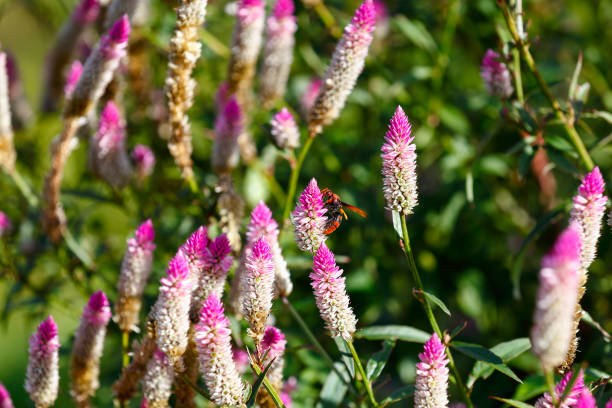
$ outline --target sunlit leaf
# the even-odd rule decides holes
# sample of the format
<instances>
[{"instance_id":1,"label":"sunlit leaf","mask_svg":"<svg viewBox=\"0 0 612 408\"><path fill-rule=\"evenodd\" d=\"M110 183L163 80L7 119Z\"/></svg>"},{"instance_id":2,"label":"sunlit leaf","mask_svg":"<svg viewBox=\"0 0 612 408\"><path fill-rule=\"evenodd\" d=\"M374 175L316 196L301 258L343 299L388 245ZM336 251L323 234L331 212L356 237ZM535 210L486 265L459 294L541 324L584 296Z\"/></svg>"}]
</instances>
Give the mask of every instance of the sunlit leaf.
<instances>
[{"instance_id":1,"label":"sunlit leaf","mask_svg":"<svg viewBox=\"0 0 612 408\"><path fill-rule=\"evenodd\" d=\"M449 316L451 316L451 313L447 306L445 305L443 301L434 295L423 290L423 294L431 301L441 309L445 313Z\"/></svg>"},{"instance_id":2,"label":"sunlit leaf","mask_svg":"<svg viewBox=\"0 0 612 408\"><path fill-rule=\"evenodd\" d=\"M355 337L373 340L377 340L396 339L402 341L420 343L425 343L432 335L414 327L397 325L388 325L386 326L375 326L369 327L359 330L355 333Z\"/></svg>"}]
</instances>

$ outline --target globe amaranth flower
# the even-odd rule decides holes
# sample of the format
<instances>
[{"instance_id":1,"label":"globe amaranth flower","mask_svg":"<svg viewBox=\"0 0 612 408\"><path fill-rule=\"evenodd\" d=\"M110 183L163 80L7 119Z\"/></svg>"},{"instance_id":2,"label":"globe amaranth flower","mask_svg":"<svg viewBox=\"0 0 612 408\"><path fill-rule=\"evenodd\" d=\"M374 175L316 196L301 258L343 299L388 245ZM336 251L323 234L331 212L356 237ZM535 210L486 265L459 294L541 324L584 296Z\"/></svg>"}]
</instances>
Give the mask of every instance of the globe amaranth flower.
<instances>
[{"instance_id":1,"label":"globe amaranth flower","mask_svg":"<svg viewBox=\"0 0 612 408\"><path fill-rule=\"evenodd\" d=\"M217 117L215 124L215 137L213 145L212 164L213 169L217 174L230 172L238 165L239 157L238 138L242 131L243 127L242 123L243 119L243 115L242 110L236 98L232 96Z\"/></svg>"},{"instance_id":2,"label":"globe amaranth flower","mask_svg":"<svg viewBox=\"0 0 612 408\"><path fill-rule=\"evenodd\" d=\"M175 373L171 363L165 354L158 349L153 354L147 365L146 371L142 381L142 386L143 396L147 403L147 407L152 408L165 408L169 406L168 401L172 392L172 388Z\"/></svg>"},{"instance_id":3,"label":"globe amaranth flower","mask_svg":"<svg viewBox=\"0 0 612 408\"><path fill-rule=\"evenodd\" d=\"M125 332L138 330L139 317L142 301L142 295L151 272L152 267L153 253L155 246L153 242L155 235L152 221L148 219L137 228L133 236L127 240L127 246L121 266L118 284L118 298L115 308L116 320L121 330Z\"/></svg>"},{"instance_id":4,"label":"globe amaranth flower","mask_svg":"<svg viewBox=\"0 0 612 408\"><path fill-rule=\"evenodd\" d=\"M507 99L513 92L512 80L511 75L505 63L500 60L500 55L491 49L488 49L483 58L481 65L481 76L488 93L502 99Z\"/></svg>"},{"instance_id":5,"label":"globe amaranth flower","mask_svg":"<svg viewBox=\"0 0 612 408\"><path fill-rule=\"evenodd\" d=\"M567 387L572 379L573 373L571 372L566 373L561 380L556 386L554 391L556 400L559 402L559 408L567 408L574 407L580 395L585 387L584 380L584 374L582 370L580 370L571 388L563 399L559 401L564 394ZM535 408L554 408L553 399L549 393L546 393L536 401Z\"/></svg>"},{"instance_id":6,"label":"globe amaranth flower","mask_svg":"<svg viewBox=\"0 0 612 408\"><path fill-rule=\"evenodd\" d=\"M0 238L7 235L11 232L12 228L12 223L9 217L2 211L0 211Z\"/></svg>"},{"instance_id":7,"label":"globe amaranth flower","mask_svg":"<svg viewBox=\"0 0 612 408\"><path fill-rule=\"evenodd\" d=\"M152 150L147 146L139 144L135 146L131 154L131 158L134 164L136 176L137 180L142 184L152 173L155 165L155 156Z\"/></svg>"},{"instance_id":8,"label":"globe amaranth flower","mask_svg":"<svg viewBox=\"0 0 612 408\"><path fill-rule=\"evenodd\" d=\"M2 383L0 381L0 408L14 408L14 406L12 400L8 391Z\"/></svg>"},{"instance_id":9,"label":"globe amaranth flower","mask_svg":"<svg viewBox=\"0 0 612 408\"><path fill-rule=\"evenodd\" d=\"M530 338L533 352L539 359L545 372L552 370L563 362L569 349L573 333L573 322L578 293L580 262L580 236L578 227L573 223L560 235L551 251L543 258L539 278L539 288L537 294L533 325Z\"/></svg>"},{"instance_id":10,"label":"globe amaranth flower","mask_svg":"<svg viewBox=\"0 0 612 408\"><path fill-rule=\"evenodd\" d=\"M90 298L83 311L79 326L76 332L72 350L70 374L71 380L71 394L77 406L86 408L90 406L90 399L99 387L99 364L103 349L107 325L112 315L109 302L105 294L101 291L97 291Z\"/></svg>"},{"instance_id":11,"label":"globe amaranth flower","mask_svg":"<svg viewBox=\"0 0 612 408\"><path fill-rule=\"evenodd\" d=\"M11 120L11 111L9 95L9 80L7 72L7 54L0 51L0 168L9 174L13 173L15 168L16 154L13 139L14 138Z\"/></svg>"},{"instance_id":12,"label":"globe amaranth flower","mask_svg":"<svg viewBox=\"0 0 612 408\"><path fill-rule=\"evenodd\" d=\"M313 106L309 111L308 124L310 136L313 137L322 132L324 126L331 124L338 116L348 97L355 85L358 77L363 69L370 45L375 24L375 12L372 0L366 0L360 5L350 23L345 27L343 35L336 47L330 64L325 74L320 92Z\"/></svg>"},{"instance_id":13,"label":"globe amaranth flower","mask_svg":"<svg viewBox=\"0 0 612 408\"><path fill-rule=\"evenodd\" d=\"M60 346L57 327L51 315L38 326L36 332L31 335L29 342L29 362L27 368L26 375L25 388L37 408L47 408L53 405L58 395L59 381L59 348Z\"/></svg>"},{"instance_id":14,"label":"globe amaranth flower","mask_svg":"<svg viewBox=\"0 0 612 408\"><path fill-rule=\"evenodd\" d=\"M220 406L242 406L243 402L244 387L233 359L231 345L231 331L229 327L229 321L224 314L223 306L218 298L213 294L207 298L201 310L199 323L195 326L196 338L201 371L207 388L210 393L211 401Z\"/></svg>"},{"instance_id":15,"label":"globe amaranth flower","mask_svg":"<svg viewBox=\"0 0 612 408\"><path fill-rule=\"evenodd\" d=\"M389 124L389 128L385 136L385 141L381 149L383 184L383 192L388 209L399 212L403 216L412 214L414 207L418 204L417 187L416 160L416 147L413 142L414 138L411 134L411 125L402 108L399 105Z\"/></svg>"},{"instance_id":16,"label":"globe amaranth flower","mask_svg":"<svg viewBox=\"0 0 612 408\"><path fill-rule=\"evenodd\" d=\"M300 143L299 139L300 135L298 127L292 114L287 108L283 108L282 110L275 114L270 122L271 128L271 132L275 145L280 149L288 149L293 150L299 147Z\"/></svg>"},{"instance_id":17,"label":"globe amaranth flower","mask_svg":"<svg viewBox=\"0 0 612 408\"><path fill-rule=\"evenodd\" d=\"M158 348L168 356L170 362L177 371L182 372L183 368L181 358L187 347L188 341L188 331L190 326L189 313L191 302L190 296L193 284L189 276L189 264L183 253L179 251L169 263L166 271L167 275L160 280L159 294L154 309L155 335Z\"/></svg>"},{"instance_id":18,"label":"globe amaranth flower","mask_svg":"<svg viewBox=\"0 0 612 408\"><path fill-rule=\"evenodd\" d=\"M423 352L419 354L419 358L420 362L416 364L416 377L414 399L414 408L442 408L448 406L448 378L449 372L447 366L449 362L445 352L445 346L435 332L430 339L425 343Z\"/></svg>"},{"instance_id":19,"label":"globe amaranth flower","mask_svg":"<svg viewBox=\"0 0 612 408\"><path fill-rule=\"evenodd\" d=\"M337 267L334 255L328 248L325 243L322 243L314 256L313 261L312 273L310 274L311 282L318 309L327 329L332 337L336 337L340 336L347 341L351 341L356 328L356 318L349 304L350 302L345 287L345 279L342 275L343 270Z\"/></svg>"},{"instance_id":20,"label":"globe amaranth flower","mask_svg":"<svg viewBox=\"0 0 612 408\"><path fill-rule=\"evenodd\" d=\"M315 253L321 244L328 238L324 233L327 220L325 214L327 210L324 206L321 192L314 177L301 195L295 209L291 215L291 219L295 229L295 235L298 248L307 252Z\"/></svg>"}]
</instances>

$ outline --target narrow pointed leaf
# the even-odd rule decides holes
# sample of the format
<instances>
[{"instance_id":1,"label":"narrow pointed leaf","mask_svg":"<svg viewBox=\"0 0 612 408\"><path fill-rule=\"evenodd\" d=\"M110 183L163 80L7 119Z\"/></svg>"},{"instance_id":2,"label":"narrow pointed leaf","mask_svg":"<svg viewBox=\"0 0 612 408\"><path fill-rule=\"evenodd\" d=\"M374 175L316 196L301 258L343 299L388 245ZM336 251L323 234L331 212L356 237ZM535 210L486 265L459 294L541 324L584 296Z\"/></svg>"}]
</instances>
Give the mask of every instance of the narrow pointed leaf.
<instances>
[{"instance_id":1,"label":"narrow pointed leaf","mask_svg":"<svg viewBox=\"0 0 612 408\"><path fill-rule=\"evenodd\" d=\"M449 316L451 316L451 313L447 306L445 305L443 301L434 295L423 290L423 294L432 302L439 307L445 313Z\"/></svg>"},{"instance_id":2,"label":"narrow pointed leaf","mask_svg":"<svg viewBox=\"0 0 612 408\"><path fill-rule=\"evenodd\" d=\"M413 395L414 391L414 385L408 385L410 386L403 387L397 390L383 400L379 406L384 407L390 404L398 402L408 398Z\"/></svg>"},{"instance_id":3,"label":"narrow pointed leaf","mask_svg":"<svg viewBox=\"0 0 612 408\"><path fill-rule=\"evenodd\" d=\"M343 361L351 377L351 378L355 378L355 364L351 353L346 343L343 339L339 337L335 337L334 340L340 352Z\"/></svg>"},{"instance_id":4,"label":"narrow pointed leaf","mask_svg":"<svg viewBox=\"0 0 612 408\"><path fill-rule=\"evenodd\" d=\"M396 343L394 339L389 339L384 341L383 345L383 349L377 352L368 360L366 368L366 372L368 379L372 380L378 378L385 366L387 362Z\"/></svg>"},{"instance_id":5,"label":"narrow pointed leaf","mask_svg":"<svg viewBox=\"0 0 612 408\"><path fill-rule=\"evenodd\" d=\"M347 391L347 386L338 375L335 370L332 370L327 377L324 383L319 396L319 401L316 406L316 408L331 408L339 406L343 399ZM339 372L345 373L348 378L345 366L339 362L335 362L334 364Z\"/></svg>"},{"instance_id":6,"label":"narrow pointed leaf","mask_svg":"<svg viewBox=\"0 0 612 408\"><path fill-rule=\"evenodd\" d=\"M511 406L519 408L534 408L533 405L528 404L520 401L498 397L492 396L491 398L505 403Z\"/></svg>"},{"instance_id":7,"label":"narrow pointed leaf","mask_svg":"<svg viewBox=\"0 0 612 408\"><path fill-rule=\"evenodd\" d=\"M258 375L258 377L252 388L251 394L246 404L247 408L253 407L256 401L256 397L259 389L262 385L264 381L266 375L271 366L274 361L274 358L264 369L262 372L258 373L260 371L258 367L252 362L252 367Z\"/></svg>"},{"instance_id":8,"label":"narrow pointed leaf","mask_svg":"<svg viewBox=\"0 0 612 408\"><path fill-rule=\"evenodd\" d=\"M370 340L377 340L396 339L400 341L419 343L425 343L431 336L431 334L416 328L410 326L392 325L388 325L386 326L374 326L358 330L355 334L355 338L362 338Z\"/></svg>"},{"instance_id":9,"label":"narrow pointed leaf","mask_svg":"<svg viewBox=\"0 0 612 408\"><path fill-rule=\"evenodd\" d=\"M403 239L403 234L401 224L401 216L398 211L393 210L392 212L392 216L393 226L400 239Z\"/></svg>"}]
</instances>

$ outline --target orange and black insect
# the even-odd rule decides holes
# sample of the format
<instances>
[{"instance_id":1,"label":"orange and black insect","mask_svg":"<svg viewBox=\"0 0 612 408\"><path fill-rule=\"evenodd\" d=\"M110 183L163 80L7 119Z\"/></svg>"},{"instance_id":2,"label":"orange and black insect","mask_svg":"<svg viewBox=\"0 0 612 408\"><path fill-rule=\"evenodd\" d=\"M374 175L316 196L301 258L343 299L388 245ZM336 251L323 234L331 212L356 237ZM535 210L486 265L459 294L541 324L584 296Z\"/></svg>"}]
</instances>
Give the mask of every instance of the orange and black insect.
<instances>
[{"instance_id":1,"label":"orange and black insect","mask_svg":"<svg viewBox=\"0 0 612 408\"><path fill-rule=\"evenodd\" d=\"M344 209L345 207L363 217L367 217L367 213L365 211L341 201L338 195L326 188L321 191L323 198L324 205L327 210L326 216L327 218L324 234L328 235L336 230L344 219L349 219Z\"/></svg>"}]
</instances>

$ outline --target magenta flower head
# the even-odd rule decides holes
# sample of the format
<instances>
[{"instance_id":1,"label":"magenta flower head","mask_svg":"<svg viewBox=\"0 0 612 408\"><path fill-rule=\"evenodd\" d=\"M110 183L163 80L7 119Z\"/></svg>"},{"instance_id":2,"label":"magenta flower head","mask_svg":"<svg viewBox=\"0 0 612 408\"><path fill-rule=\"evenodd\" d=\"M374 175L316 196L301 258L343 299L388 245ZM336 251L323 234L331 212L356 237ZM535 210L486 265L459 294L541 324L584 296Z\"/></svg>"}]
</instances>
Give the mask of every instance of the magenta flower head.
<instances>
[{"instance_id":1,"label":"magenta flower head","mask_svg":"<svg viewBox=\"0 0 612 408\"><path fill-rule=\"evenodd\" d=\"M416 364L416 377L414 399L414 408L434 408L447 407L449 402L447 393L449 372L447 366L449 361L445 352L445 346L435 332L430 339L425 343L423 352L419 354L419 358L420 362Z\"/></svg>"},{"instance_id":2,"label":"magenta flower head","mask_svg":"<svg viewBox=\"0 0 612 408\"><path fill-rule=\"evenodd\" d=\"M38 326L36 332L31 335L29 342L29 362L27 368L26 375L25 388L37 408L47 408L53 405L57 397L59 384L59 348L60 346L57 327L51 315Z\"/></svg>"},{"instance_id":3,"label":"magenta flower head","mask_svg":"<svg viewBox=\"0 0 612 408\"><path fill-rule=\"evenodd\" d=\"M612 408L612 398L606 403L605 408Z\"/></svg>"},{"instance_id":4,"label":"magenta flower head","mask_svg":"<svg viewBox=\"0 0 612 408\"><path fill-rule=\"evenodd\" d=\"M87 25L93 23L97 18L99 13L100 7L98 0L82 0L81 3L76 6L72 15L72 17L75 21L77 23L81 25Z\"/></svg>"},{"instance_id":5,"label":"magenta flower head","mask_svg":"<svg viewBox=\"0 0 612 408\"><path fill-rule=\"evenodd\" d=\"M268 362L274 360L271 367L268 372L267 377L277 390L281 390L283 379L284 359L284 355L287 342L284 334L277 327L268 327L265 332L260 347L260 356L263 356L267 351L266 361Z\"/></svg>"},{"instance_id":6,"label":"magenta flower head","mask_svg":"<svg viewBox=\"0 0 612 408\"><path fill-rule=\"evenodd\" d=\"M68 72L66 76L66 80L64 88L64 94L67 100L70 98L81 76L83 70L83 66L79 60L75 60L71 65L68 70Z\"/></svg>"},{"instance_id":7,"label":"magenta flower head","mask_svg":"<svg viewBox=\"0 0 612 408\"><path fill-rule=\"evenodd\" d=\"M106 296L101 290L91 296L83 311L79 327L76 332L72 351L70 372L71 382L71 394L77 406L85 407L90 405L90 399L99 387L99 362L102 355L107 326L112 314L109 302Z\"/></svg>"},{"instance_id":8,"label":"magenta flower head","mask_svg":"<svg viewBox=\"0 0 612 408\"><path fill-rule=\"evenodd\" d=\"M184 371L181 358L188 344L188 332L190 324L189 313L191 302L192 281L189 277L189 263L180 249L175 256L169 263L166 271L167 275L160 280L159 294L154 309L155 328L156 340L159 349L169 357L171 364L180 372Z\"/></svg>"},{"instance_id":9,"label":"magenta flower head","mask_svg":"<svg viewBox=\"0 0 612 408\"><path fill-rule=\"evenodd\" d=\"M0 238L7 235L11 232L12 228L12 223L10 219L4 212L0 211Z\"/></svg>"},{"instance_id":10,"label":"magenta flower head","mask_svg":"<svg viewBox=\"0 0 612 408\"><path fill-rule=\"evenodd\" d=\"M14 173L16 156L13 139L14 138L11 120L11 110L9 92L9 79L7 71L8 66L7 61L7 54L0 51L0 169L10 174Z\"/></svg>"},{"instance_id":11,"label":"magenta flower head","mask_svg":"<svg viewBox=\"0 0 612 408\"><path fill-rule=\"evenodd\" d=\"M210 237L209 239L207 228L204 226L200 226L186 241L179 249L187 259L189 265L190 277L193 281L196 281L201 273L204 264L203 259L206 251L211 242Z\"/></svg>"},{"instance_id":12,"label":"magenta flower head","mask_svg":"<svg viewBox=\"0 0 612 408\"><path fill-rule=\"evenodd\" d=\"M350 302L345 287L345 279L342 275L343 270L337 267L334 255L328 248L325 243L321 243L313 259L313 271L310 275L312 285L318 309L327 329L332 337L336 337L340 336L347 341L352 341L353 335L356 329L356 318L350 306Z\"/></svg>"},{"instance_id":13,"label":"magenta flower head","mask_svg":"<svg viewBox=\"0 0 612 408\"><path fill-rule=\"evenodd\" d=\"M571 390L568 391L565 397L560 402L559 407L566 408L575 407L578 399L582 392L585 388L584 383L584 374L582 370L580 370L573 385ZM555 399L559 401L563 395L574 373L570 372L566 373L559 383L555 386ZM535 408L553 408L554 406L552 397L549 393L545 393L542 397L539 398L535 404Z\"/></svg>"},{"instance_id":14,"label":"magenta flower head","mask_svg":"<svg viewBox=\"0 0 612 408\"><path fill-rule=\"evenodd\" d=\"M328 238L324 233L327 221L326 212L322 198L322 194L314 177L301 195L295 209L291 215L291 219L295 229L296 241L299 249L308 252L315 253L321 244Z\"/></svg>"},{"instance_id":15,"label":"magenta flower head","mask_svg":"<svg viewBox=\"0 0 612 408\"><path fill-rule=\"evenodd\" d=\"M12 400L8 391L0 381L0 408L14 408L14 406Z\"/></svg>"},{"instance_id":16,"label":"magenta flower head","mask_svg":"<svg viewBox=\"0 0 612 408\"><path fill-rule=\"evenodd\" d=\"M577 402L575 406L577 408L597 408L596 400L595 399L588 388L589 387L585 387L582 392L579 396Z\"/></svg>"},{"instance_id":17,"label":"magenta flower head","mask_svg":"<svg viewBox=\"0 0 612 408\"><path fill-rule=\"evenodd\" d=\"M146 368L142 381L143 400L147 400L147 406L152 407L168 407L168 401L171 396L175 373L173 367L164 353L157 349L153 354L151 358L148 362Z\"/></svg>"},{"instance_id":18,"label":"magenta flower head","mask_svg":"<svg viewBox=\"0 0 612 408\"><path fill-rule=\"evenodd\" d=\"M481 66L481 76L487 90L492 95L504 99L509 98L513 92L512 80L511 75L505 63L500 61L500 55L491 49L488 49L483 58Z\"/></svg>"},{"instance_id":19,"label":"magenta flower head","mask_svg":"<svg viewBox=\"0 0 612 408\"><path fill-rule=\"evenodd\" d=\"M308 124L310 136L313 137L322 132L324 126L331 124L338 116L356 83L358 77L363 69L370 45L375 24L375 11L372 0L365 0L357 10L351 22L346 26L342 37L336 47L330 64L325 74L321 90L309 114Z\"/></svg>"},{"instance_id":20,"label":"magenta flower head","mask_svg":"<svg viewBox=\"0 0 612 408\"><path fill-rule=\"evenodd\" d=\"M155 164L155 156L152 150L147 146L139 144L135 146L131 154L131 157L134 164L137 179L141 183L151 175L153 171Z\"/></svg>"},{"instance_id":21,"label":"magenta flower head","mask_svg":"<svg viewBox=\"0 0 612 408\"><path fill-rule=\"evenodd\" d=\"M389 124L389 128L385 136L385 141L381 149L383 184L383 193L389 210L396 211L405 216L413 213L413 209L418 204L417 187L416 160L416 146L413 142L414 138L411 134L411 126L406 115L399 105Z\"/></svg>"},{"instance_id":22,"label":"magenta flower head","mask_svg":"<svg viewBox=\"0 0 612 408\"><path fill-rule=\"evenodd\" d=\"M251 253L247 256L245 265L246 269L243 275L241 284L244 291L241 301L242 303L242 312L249 325L248 334L254 341L257 348L263 338L267 320L272 306L273 291L274 283L274 263L270 247L265 238L261 238L253 245Z\"/></svg>"},{"instance_id":23,"label":"magenta flower head","mask_svg":"<svg viewBox=\"0 0 612 408\"><path fill-rule=\"evenodd\" d=\"M195 327L195 334L199 357L201 371L207 388L211 396L211 401L220 406L242 406L243 402L244 387L233 359L231 345L231 331L229 327L229 321L225 315L223 307L219 299L213 294L206 299L200 313L200 321Z\"/></svg>"},{"instance_id":24,"label":"magenta flower head","mask_svg":"<svg viewBox=\"0 0 612 408\"><path fill-rule=\"evenodd\" d=\"M148 219L137 228L133 237L127 239L127 246L121 266L118 284L118 298L115 311L117 323L122 331L138 330L139 314L142 302L142 295L151 272L152 267L153 253L155 246L153 242L155 235L152 221Z\"/></svg>"},{"instance_id":25,"label":"magenta flower head","mask_svg":"<svg viewBox=\"0 0 612 408\"><path fill-rule=\"evenodd\" d=\"M539 359L545 372L552 370L563 362L569 349L571 340L573 336L573 323L578 294L580 259L580 237L579 230L576 224L572 224L560 235L551 251L543 258L539 278L539 284L534 315L534 322L531 332L532 351Z\"/></svg>"},{"instance_id":26,"label":"magenta flower head","mask_svg":"<svg viewBox=\"0 0 612 408\"><path fill-rule=\"evenodd\" d=\"M305 91L302 95L300 100L301 110L302 114L307 117L310 110L314 104L316 100L321 89L323 83L322 79L318 78L311 78Z\"/></svg>"},{"instance_id":27,"label":"magenta flower head","mask_svg":"<svg viewBox=\"0 0 612 408\"><path fill-rule=\"evenodd\" d=\"M300 134L295 120L292 114L287 108L283 108L282 110L275 114L270 122L271 126L271 132L275 145L280 149L288 149L292 150L297 148L300 144L299 140Z\"/></svg>"},{"instance_id":28,"label":"magenta flower head","mask_svg":"<svg viewBox=\"0 0 612 408\"><path fill-rule=\"evenodd\" d=\"M212 164L213 168L217 174L229 172L237 166L239 158L238 140L243 128L243 114L235 96L232 96L223 109L218 115L215 124L215 138L213 146Z\"/></svg>"}]
</instances>

